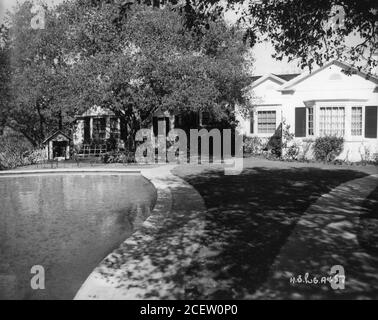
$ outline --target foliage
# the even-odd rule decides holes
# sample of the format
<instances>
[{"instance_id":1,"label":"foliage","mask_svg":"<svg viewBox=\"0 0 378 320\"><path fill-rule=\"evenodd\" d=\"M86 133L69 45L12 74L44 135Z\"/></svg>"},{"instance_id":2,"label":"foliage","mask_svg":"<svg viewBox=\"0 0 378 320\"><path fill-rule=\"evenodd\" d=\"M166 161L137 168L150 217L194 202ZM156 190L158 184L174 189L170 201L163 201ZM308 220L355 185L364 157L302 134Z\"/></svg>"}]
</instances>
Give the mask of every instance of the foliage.
<instances>
[{"instance_id":1,"label":"foliage","mask_svg":"<svg viewBox=\"0 0 378 320\"><path fill-rule=\"evenodd\" d=\"M9 134L7 135L0 136L0 170L11 169L27 164L28 162L25 156L32 150L32 145L23 137L19 134Z\"/></svg>"},{"instance_id":2,"label":"foliage","mask_svg":"<svg viewBox=\"0 0 378 320\"><path fill-rule=\"evenodd\" d=\"M47 133L70 124L74 109L71 105L64 105L66 94L69 89L66 75L69 67L65 59L64 46L66 26L62 22L54 9L49 8L45 6L45 30L35 30L30 26L34 14L31 12L32 2L28 0L16 6L15 12L7 17L9 27L5 28L8 35L8 40L5 47L7 53L8 83L6 99L0 101L0 110L3 122L9 127L21 133L35 146L40 145Z\"/></svg>"},{"instance_id":3,"label":"foliage","mask_svg":"<svg viewBox=\"0 0 378 320\"><path fill-rule=\"evenodd\" d=\"M133 152L123 151L117 151L106 154L102 159L102 161L105 163L124 163L122 164L130 163L134 163L135 161L135 155Z\"/></svg>"},{"instance_id":4,"label":"foliage","mask_svg":"<svg viewBox=\"0 0 378 320\"><path fill-rule=\"evenodd\" d=\"M296 142L295 144L295 142L292 143L286 147L284 152L282 155L282 159L285 160L298 160L299 152L300 154L300 149Z\"/></svg>"},{"instance_id":5,"label":"foliage","mask_svg":"<svg viewBox=\"0 0 378 320\"><path fill-rule=\"evenodd\" d=\"M377 6L375 0L322 0L314 1L292 0L226 0L185 0L180 8L188 22L188 26L195 30L197 25L206 25L207 21L223 14L225 10L234 9L239 17L239 22L245 30L244 38L252 45L261 41L270 41L276 52L273 56L278 60L288 57L289 61L296 60L301 68L307 67L312 70L315 64L321 66L327 61L338 59L348 62L360 69L364 68L369 72L377 64L372 55L377 49Z\"/></svg>"},{"instance_id":6,"label":"foliage","mask_svg":"<svg viewBox=\"0 0 378 320\"><path fill-rule=\"evenodd\" d=\"M244 155L248 156L255 155L260 155L265 147L265 143L263 142L261 138L255 136L249 137L250 136L245 136L243 137Z\"/></svg>"},{"instance_id":7,"label":"foliage","mask_svg":"<svg viewBox=\"0 0 378 320\"><path fill-rule=\"evenodd\" d=\"M377 49L377 24L377 12L376 1L370 0L357 1L353 0L322 0L316 1L288 0L265 0L261 1L250 1L250 5L243 15L242 19L249 22L251 26L249 32L253 43L258 36L260 39L267 36L272 43L277 53L274 58L281 60L285 55L290 60L298 58L301 68L307 67L311 70L314 64L321 66L327 61L338 59L355 64L358 68L365 67L369 72L376 63L372 56ZM348 47L348 36L360 37L360 43ZM356 62L363 62L362 66Z\"/></svg>"},{"instance_id":8,"label":"foliage","mask_svg":"<svg viewBox=\"0 0 378 320\"><path fill-rule=\"evenodd\" d=\"M300 149L298 145L294 140L294 133L290 131L290 125L286 124L286 120L284 120L282 124L282 152L281 156L283 160L297 160L299 155Z\"/></svg>"},{"instance_id":9,"label":"foliage","mask_svg":"<svg viewBox=\"0 0 378 320\"><path fill-rule=\"evenodd\" d=\"M315 140L314 147L313 146L314 151L315 159L321 161L325 161L327 162L332 161L342 152L344 143L344 138L340 137L332 136L326 136L322 137L319 137Z\"/></svg>"},{"instance_id":10,"label":"foliage","mask_svg":"<svg viewBox=\"0 0 378 320\"><path fill-rule=\"evenodd\" d=\"M48 160L48 155L45 149L43 148L39 149L33 149L32 151L28 152L24 155L24 162L26 162L26 164L35 164L40 163L44 161Z\"/></svg>"},{"instance_id":11,"label":"foliage","mask_svg":"<svg viewBox=\"0 0 378 320\"><path fill-rule=\"evenodd\" d=\"M110 4L95 7L82 5L79 0L74 10L70 7L59 9L66 15L65 19L72 20L74 26L68 35L71 52L78 58L71 71L71 79L80 94L73 92L69 95L76 104L89 109L94 103L110 109L126 123L130 146L133 150L135 133L141 128L151 124L153 113L158 110L179 111L183 113L207 111L220 121L227 119L233 112L235 103L243 104L244 98L242 91L249 79L244 63L247 49L243 43L240 31L236 28L226 26L222 19L209 23L208 28L203 28L200 36L185 29L185 21L180 14L169 7L162 9L154 9L144 6L135 5L129 10L127 18L120 24L114 24L110 18L116 14L115 7Z\"/></svg>"}]
</instances>

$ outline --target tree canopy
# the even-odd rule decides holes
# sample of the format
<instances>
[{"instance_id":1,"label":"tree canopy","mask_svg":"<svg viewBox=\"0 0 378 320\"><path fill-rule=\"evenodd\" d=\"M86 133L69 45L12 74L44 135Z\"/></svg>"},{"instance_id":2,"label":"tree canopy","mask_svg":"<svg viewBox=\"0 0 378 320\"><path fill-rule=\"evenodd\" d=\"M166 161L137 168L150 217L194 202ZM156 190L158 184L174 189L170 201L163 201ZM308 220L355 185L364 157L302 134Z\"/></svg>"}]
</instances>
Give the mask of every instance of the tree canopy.
<instances>
[{"instance_id":1,"label":"tree canopy","mask_svg":"<svg viewBox=\"0 0 378 320\"><path fill-rule=\"evenodd\" d=\"M233 10L237 13L239 25L244 29L244 38L252 46L261 41L267 41L271 42L276 52L273 57L279 60L286 56L289 61L296 60L301 68L308 67L311 71L316 65L321 66L328 61L339 59L349 63L370 73L377 64L377 58L373 56L377 51L378 24L377 19L378 6L375 0L250 0L193 0L171 1L162 1L176 3L176 9L183 13L188 28L199 30L197 26L207 26L209 21L223 14L228 10Z\"/></svg>"},{"instance_id":2,"label":"tree canopy","mask_svg":"<svg viewBox=\"0 0 378 320\"><path fill-rule=\"evenodd\" d=\"M72 122L74 116L96 105L109 108L125 121L131 139L139 128L149 125L152 121L152 113L158 109L184 113L205 110L211 112L217 120L226 119L233 112L235 103L244 103L243 90L250 78L245 61L247 49L242 40L242 34L238 28L227 26L221 18L210 19L207 25L199 26L196 32L187 27L185 16L170 5L159 9L144 5L135 4L122 13L125 2L113 1L91 1L79 0L63 2L55 8L46 9L46 24L44 30L32 30L29 22L32 16L30 12L31 2L27 1L19 7L11 18L10 64L11 70L11 97L9 105L3 104L2 110L6 110L7 123L24 134L35 144L39 144L50 130Z\"/></svg>"},{"instance_id":3,"label":"tree canopy","mask_svg":"<svg viewBox=\"0 0 378 320\"><path fill-rule=\"evenodd\" d=\"M246 23L248 27L247 34L252 43L267 37L273 45L277 53L274 58L281 59L285 56L291 60L297 58L301 67L308 67L312 69L314 65L321 65L330 60L339 59L352 64L359 68L370 72L377 63L373 56L377 52L378 46L377 42L378 32L377 14L378 10L376 1L372 0L320 0L316 1L290 0L264 0L260 1L249 1L249 7L242 12L240 22Z\"/></svg>"}]
</instances>

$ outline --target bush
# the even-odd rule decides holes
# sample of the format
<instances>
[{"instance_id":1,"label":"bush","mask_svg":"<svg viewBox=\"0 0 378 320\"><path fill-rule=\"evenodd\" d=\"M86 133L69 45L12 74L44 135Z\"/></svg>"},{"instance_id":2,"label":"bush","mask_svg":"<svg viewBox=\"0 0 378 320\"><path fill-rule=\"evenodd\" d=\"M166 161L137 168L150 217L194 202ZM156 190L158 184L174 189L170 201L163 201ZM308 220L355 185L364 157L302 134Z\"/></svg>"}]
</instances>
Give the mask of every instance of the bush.
<instances>
[{"instance_id":1,"label":"bush","mask_svg":"<svg viewBox=\"0 0 378 320\"><path fill-rule=\"evenodd\" d=\"M29 164L35 164L40 163L43 161L44 161L48 160L48 156L46 150L42 148L43 149L36 149L31 151L24 154L24 163Z\"/></svg>"},{"instance_id":2,"label":"bush","mask_svg":"<svg viewBox=\"0 0 378 320\"><path fill-rule=\"evenodd\" d=\"M298 157L300 152L300 148L296 143L292 143L290 146L286 146L282 155L282 160L298 160Z\"/></svg>"},{"instance_id":3,"label":"bush","mask_svg":"<svg viewBox=\"0 0 378 320\"><path fill-rule=\"evenodd\" d=\"M116 151L118 152L109 153L104 156L103 155L102 161L105 163L134 163L135 161L135 154L132 152L127 152Z\"/></svg>"},{"instance_id":4,"label":"bush","mask_svg":"<svg viewBox=\"0 0 378 320\"><path fill-rule=\"evenodd\" d=\"M342 152L344 143L344 139L342 137L330 136L326 136L324 137L320 137L315 140L314 147L314 151L315 159L319 161L328 161L326 162L332 161Z\"/></svg>"},{"instance_id":5,"label":"bush","mask_svg":"<svg viewBox=\"0 0 378 320\"><path fill-rule=\"evenodd\" d=\"M32 145L22 136L18 134L8 134L10 135L0 136L0 170L12 169L21 166L28 164L27 155L32 149Z\"/></svg>"},{"instance_id":6,"label":"bush","mask_svg":"<svg viewBox=\"0 0 378 320\"><path fill-rule=\"evenodd\" d=\"M263 150L265 146L261 138L257 137L252 137L244 136L243 139L244 154L247 155L257 155L262 154Z\"/></svg>"}]
</instances>

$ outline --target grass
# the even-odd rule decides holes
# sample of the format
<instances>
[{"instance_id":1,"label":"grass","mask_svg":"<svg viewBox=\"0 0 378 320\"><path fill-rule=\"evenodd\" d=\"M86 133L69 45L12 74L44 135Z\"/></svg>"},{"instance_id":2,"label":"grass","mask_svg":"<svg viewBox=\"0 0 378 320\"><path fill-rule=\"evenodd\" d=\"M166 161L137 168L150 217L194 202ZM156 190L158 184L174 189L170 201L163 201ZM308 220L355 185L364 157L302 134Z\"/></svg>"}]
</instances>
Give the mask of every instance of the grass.
<instances>
[{"instance_id":1,"label":"grass","mask_svg":"<svg viewBox=\"0 0 378 320\"><path fill-rule=\"evenodd\" d=\"M270 267L301 216L321 195L327 193L340 184L367 175L363 172L342 168L336 169L330 166L320 167L293 166L276 162L265 162L256 167L249 166L238 176L225 176L222 170L206 170L196 167L186 166L175 169L174 173L190 183L202 196L208 210L205 218L206 222L206 231L202 241L204 254L202 259L196 261L188 271L187 280L187 298L216 299L244 299L251 295L266 281Z\"/></svg>"}]
</instances>

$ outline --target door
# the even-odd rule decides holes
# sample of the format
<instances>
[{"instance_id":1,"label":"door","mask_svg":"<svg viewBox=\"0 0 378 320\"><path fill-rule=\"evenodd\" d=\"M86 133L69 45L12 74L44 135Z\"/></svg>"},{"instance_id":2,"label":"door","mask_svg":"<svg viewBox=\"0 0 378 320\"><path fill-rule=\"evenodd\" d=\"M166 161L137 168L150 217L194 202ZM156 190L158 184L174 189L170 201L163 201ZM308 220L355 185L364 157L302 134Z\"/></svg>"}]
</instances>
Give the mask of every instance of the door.
<instances>
[{"instance_id":1,"label":"door","mask_svg":"<svg viewBox=\"0 0 378 320\"><path fill-rule=\"evenodd\" d=\"M66 141L54 141L53 144L53 158L63 157L64 158L66 157L66 153L67 143Z\"/></svg>"}]
</instances>

